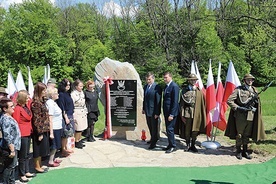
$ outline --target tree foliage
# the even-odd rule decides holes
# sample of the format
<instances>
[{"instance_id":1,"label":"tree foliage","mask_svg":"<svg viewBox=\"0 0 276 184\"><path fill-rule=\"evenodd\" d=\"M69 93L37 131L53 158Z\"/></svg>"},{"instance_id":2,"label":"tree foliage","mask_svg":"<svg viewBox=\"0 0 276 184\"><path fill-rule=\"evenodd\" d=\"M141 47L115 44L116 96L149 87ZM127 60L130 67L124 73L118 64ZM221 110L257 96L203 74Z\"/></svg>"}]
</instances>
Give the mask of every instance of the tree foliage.
<instances>
[{"instance_id":1,"label":"tree foliage","mask_svg":"<svg viewBox=\"0 0 276 184\"><path fill-rule=\"evenodd\" d=\"M142 0L120 1L121 9L121 15L103 13L96 4L82 3L75 4L73 0L56 0L56 7L48 0L26 0L21 4L13 4L8 9L0 8L0 83L5 86L7 82L7 71L10 70L15 75L20 69L27 80L27 66L31 67L33 82L41 81L44 71L44 66L48 64L51 66L51 76L60 80L65 77L73 80L78 78L84 81L93 78L95 67L105 57L133 64L143 80L148 71L154 72L159 83L163 82L163 72L171 71L176 82L180 85L184 82L190 71L191 60L197 61L202 78L206 81L210 59L212 60L213 72L216 77L218 62L222 62L222 79L224 81L229 61L232 60L240 78L246 73L252 73L256 78L256 85L263 85L270 80L275 80L276 72L276 46L275 41L276 35L275 26L276 13L274 0L261 1L257 0L173 0Z\"/></svg>"}]
</instances>

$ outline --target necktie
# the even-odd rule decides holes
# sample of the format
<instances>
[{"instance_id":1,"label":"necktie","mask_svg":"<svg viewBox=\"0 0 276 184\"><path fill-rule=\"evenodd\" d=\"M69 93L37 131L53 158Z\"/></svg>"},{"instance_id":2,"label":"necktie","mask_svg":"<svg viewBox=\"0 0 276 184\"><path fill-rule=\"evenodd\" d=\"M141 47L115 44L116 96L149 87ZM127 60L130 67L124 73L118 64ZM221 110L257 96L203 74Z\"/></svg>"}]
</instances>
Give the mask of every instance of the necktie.
<instances>
[{"instance_id":1,"label":"necktie","mask_svg":"<svg viewBox=\"0 0 276 184\"><path fill-rule=\"evenodd\" d=\"M150 88L150 85L148 85L146 89L146 92L147 94Z\"/></svg>"}]
</instances>

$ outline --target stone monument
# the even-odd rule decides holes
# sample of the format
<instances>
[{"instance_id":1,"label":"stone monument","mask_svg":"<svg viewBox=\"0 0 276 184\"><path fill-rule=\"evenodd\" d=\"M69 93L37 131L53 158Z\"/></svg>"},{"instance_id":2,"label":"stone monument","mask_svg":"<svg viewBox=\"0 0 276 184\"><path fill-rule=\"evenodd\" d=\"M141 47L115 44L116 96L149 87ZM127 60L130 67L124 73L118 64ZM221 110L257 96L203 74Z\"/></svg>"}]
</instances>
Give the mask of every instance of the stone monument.
<instances>
[{"instance_id":1,"label":"stone monument","mask_svg":"<svg viewBox=\"0 0 276 184\"><path fill-rule=\"evenodd\" d=\"M141 139L141 133L143 129L146 130L146 134L148 141L150 138L150 134L146 122L145 116L142 112L143 98L143 87L139 75L135 69L133 65L127 62L122 62L106 58L96 65L95 70L95 82L97 89L99 92L99 96L102 103L105 107L105 90L104 77L108 76L115 80L137 80L137 117L137 123L136 127L120 126L112 126L112 138L123 138L129 140L134 140Z\"/></svg>"}]
</instances>

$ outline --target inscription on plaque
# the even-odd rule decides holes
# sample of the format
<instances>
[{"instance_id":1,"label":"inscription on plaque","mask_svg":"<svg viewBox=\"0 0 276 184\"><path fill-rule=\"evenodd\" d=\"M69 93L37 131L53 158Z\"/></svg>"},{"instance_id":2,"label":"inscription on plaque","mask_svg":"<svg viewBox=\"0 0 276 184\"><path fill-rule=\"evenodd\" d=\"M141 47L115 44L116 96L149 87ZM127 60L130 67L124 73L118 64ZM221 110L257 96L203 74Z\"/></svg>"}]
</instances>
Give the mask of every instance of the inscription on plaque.
<instances>
[{"instance_id":1,"label":"inscription on plaque","mask_svg":"<svg viewBox=\"0 0 276 184\"><path fill-rule=\"evenodd\" d=\"M113 80L114 83L110 86L111 112L111 117L112 125L115 126L136 126L137 108L137 80Z\"/></svg>"}]
</instances>

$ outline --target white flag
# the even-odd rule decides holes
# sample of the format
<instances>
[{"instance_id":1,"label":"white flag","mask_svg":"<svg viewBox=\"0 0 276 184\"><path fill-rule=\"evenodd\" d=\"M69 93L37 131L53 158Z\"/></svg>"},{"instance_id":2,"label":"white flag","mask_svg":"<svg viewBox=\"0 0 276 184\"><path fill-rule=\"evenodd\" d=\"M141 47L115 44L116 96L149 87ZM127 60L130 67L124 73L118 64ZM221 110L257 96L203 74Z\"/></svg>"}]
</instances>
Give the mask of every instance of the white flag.
<instances>
[{"instance_id":1,"label":"white flag","mask_svg":"<svg viewBox=\"0 0 276 184\"><path fill-rule=\"evenodd\" d=\"M8 71L8 75L7 88L8 97L12 97L17 91L17 88L15 82L11 73L9 72L11 71Z\"/></svg>"},{"instance_id":2,"label":"white flag","mask_svg":"<svg viewBox=\"0 0 276 184\"><path fill-rule=\"evenodd\" d=\"M47 73L47 68L45 65L44 70L44 74L42 82L43 83L46 85L47 85L48 77L47 79L48 71Z\"/></svg>"},{"instance_id":3,"label":"white flag","mask_svg":"<svg viewBox=\"0 0 276 184\"><path fill-rule=\"evenodd\" d=\"M50 66L51 65L47 64L47 83L50 78Z\"/></svg>"},{"instance_id":4,"label":"white flag","mask_svg":"<svg viewBox=\"0 0 276 184\"><path fill-rule=\"evenodd\" d=\"M32 79L31 74L31 72L29 66L27 66L28 70L28 91L31 99L33 96L34 88Z\"/></svg>"},{"instance_id":5,"label":"white flag","mask_svg":"<svg viewBox=\"0 0 276 184\"><path fill-rule=\"evenodd\" d=\"M193 60L191 64L191 73L195 74L196 75L198 79L196 83L196 84L199 88L200 89L201 89L204 94L204 96L206 92L202 81L201 76L198 69L197 64L194 60Z\"/></svg>"},{"instance_id":6,"label":"white flag","mask_svg":"<svg viewBox=\"0 0 276 184\"><path fill-rule=\"evenodd\" d=\"M26 87L25 86L23 77L21 71L19 70L16 81L16 86L18 91L22 90L26 90Z\"/></svg>"}]
</instances>

